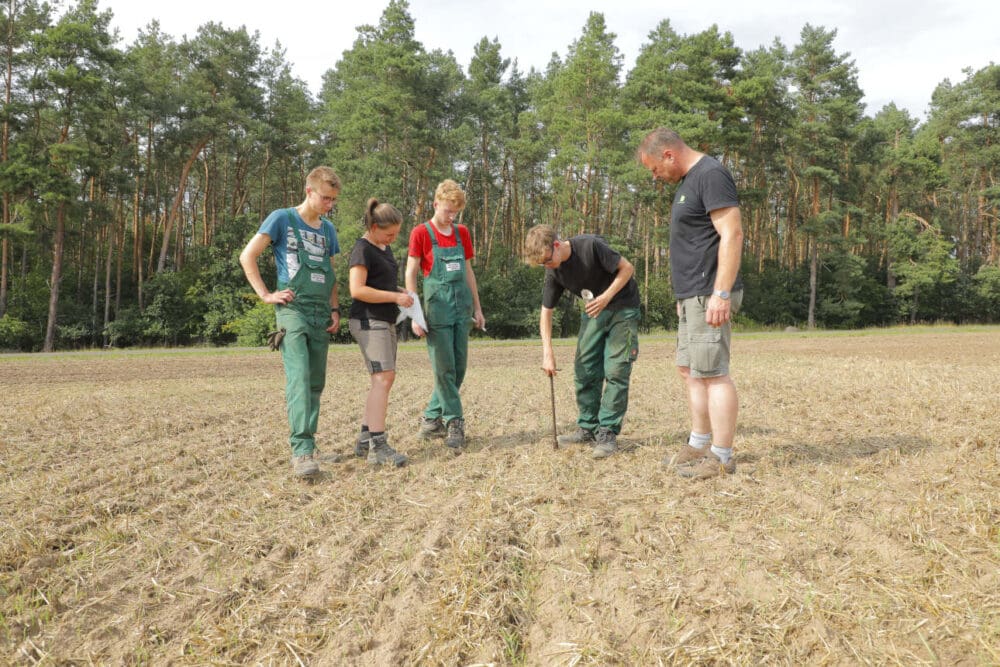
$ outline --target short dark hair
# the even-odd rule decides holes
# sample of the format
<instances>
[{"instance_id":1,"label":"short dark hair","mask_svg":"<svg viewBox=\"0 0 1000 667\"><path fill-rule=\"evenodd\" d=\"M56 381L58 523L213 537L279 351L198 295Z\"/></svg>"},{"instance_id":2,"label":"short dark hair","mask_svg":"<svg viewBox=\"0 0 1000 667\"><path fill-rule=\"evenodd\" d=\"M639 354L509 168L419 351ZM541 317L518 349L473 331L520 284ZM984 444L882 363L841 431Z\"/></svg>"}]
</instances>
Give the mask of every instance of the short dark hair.
<instances>
[{"instance_id":1,"label":"short dark hair","mask_svg":"<svg viewBox=\"0 0 1000 667\"><path fill-rule=\"evenodd\" d=\"M652 156L661 154L663 150L670 148L678 148L686 144L676 131L663 127L659 127L646 135L639 146L638 153Z\"/></svg>"}]
</instances>

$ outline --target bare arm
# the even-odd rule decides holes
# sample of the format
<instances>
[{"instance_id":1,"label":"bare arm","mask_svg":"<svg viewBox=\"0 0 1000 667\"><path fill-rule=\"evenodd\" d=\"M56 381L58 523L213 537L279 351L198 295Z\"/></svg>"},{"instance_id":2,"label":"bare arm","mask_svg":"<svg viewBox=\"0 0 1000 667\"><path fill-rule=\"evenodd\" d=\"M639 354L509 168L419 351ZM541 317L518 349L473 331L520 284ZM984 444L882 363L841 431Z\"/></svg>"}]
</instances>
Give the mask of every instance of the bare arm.
<instances>
[{"instance_id":1,"label":"bare arm","mask_svg":"<svg viewBox=\"0 0 1000 667\"><path fill-rule=\"evenodd\" d=\"M408 256L405 272L405 286L408 292L417 293L417 281L420 270L420 257ZM426 332L414 322L411 321L411 328L415 335L419 337L424 336Z\"/></svg>"},{"instance_id":2,"label":"bare arm","mask_svg":"<svg viewBox=\"0 0 1000 667\"><path fill-rule=\"evenodd\" d=\"M420 270L420 258L418 257L408 256L405 271L405 286L407 290L412 292L417 293L417 281Z\"/></svg>"},{"instance_id":3,"label":"bare arm","mask_svg":"<svg viewBox=\"0 0 1000 667\"><path fill-rule=\"evenodd\" d=\"M743 240L741 215L738 207L727 207L711 211L710 215L713 225L721 237L718 253L718 266L713 290L730 291L739 272ZM730 299L723 299L714 294L710 297L706 313L706 322L712 326L720 326L732 318Z\"/></svg>"},{"instance_id":4,"label":"bare arm","mask_svg":"<svg viewBox=\"0 0 1000 667\"><path fill-rule=\"evenodd\" d=\"M400 306L407 307L411 306L413 301L409 294L398 289L394 291L382 290L367 285L368 270L366 266L358 264L351 267L349 273L349 290L353 299L369 303L393 303Z\"/></svg>"},{"instance_id":5,"label":"bare arm","mask_svg":"<svg viewBox=\"0 0 1000 667\"><path fill-rule=\"evenodd\" d=\"M552 344L552 335L553 309L544 307L541 308L540 321L540 332L543 348L543 356L542 369L548 376L554 376L557 372Z\"/></svg>"},{"instance_id":6,"label":"bare arm","mask_svg":"<svg viewBox=\"0 0 1000 667\"><path fill-rule=\"evenodd\" d=\"M341 319L341 315L339 311L339 296L338 287L334 270L334 259L331 255L330 260L331 275L334 280L330 299L330 307L337 310L331 312L331 317L332 323L326 330L330 333L335 333L339 330Z\"/></svg>"},{"instance_id":7,"label":"bare arm","mask_svg":"<svg viewBox=\"0 0 1000 667\"><path fill-rule=\"evenodd\" d=\"M270 237L265 234L257 233L248 243L240 255L239 260L249 283L256 293L264 303L275 304L286 304L294 300L294 292L290 289L281 290L273 293L269 291L261 276L257 261L260 256L271 243Z\"/></svg>"},{"instance_id":8,"label":"bare arm","mask_svg":"<svg viewBox=\"0 0 1000 667\"><path fill-rule=\"evenodd\" d=\"M473 318L475 322L475 326L480 329L485 330L486 321L482 311L478 291L476 277L471 262L467 262L466 273L466 281L471 293L473 300Z\"/></svg>"}]
</instances>

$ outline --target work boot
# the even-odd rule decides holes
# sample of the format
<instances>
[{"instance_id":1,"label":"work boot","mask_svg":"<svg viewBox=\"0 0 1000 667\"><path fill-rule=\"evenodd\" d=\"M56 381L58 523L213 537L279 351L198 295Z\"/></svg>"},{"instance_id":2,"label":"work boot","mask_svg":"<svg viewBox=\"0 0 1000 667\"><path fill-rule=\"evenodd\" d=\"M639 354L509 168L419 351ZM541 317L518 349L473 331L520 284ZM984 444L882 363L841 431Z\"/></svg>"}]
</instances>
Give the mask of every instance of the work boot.
<instances>
[{"instance_id":1,"label":"work boot","mask_svg":"<svg viewBox=\"0 0 1000 667\"><path fill-rule=\"evenodd\" d=\"M684 444L674 454L663 459L662 464L666 466L682 466L701 459L709 452L710 447L707 445L703 448L694 447L688 444Z\"/></svg>"},{"instance_id":2,"label":"work boot","mask_svg":"<svg viewBox=\"0 0 1000 667\"><path fill-rule=\"evenodd\" d=\"M369 451L370 440L371 438L370 431L361 431L357 436L354 449L354 455L359 458L363 458L366 457Z\"/></svg>"},{"instance_id":3,"label":"work boot","mask_svg":"<svg viewBox=\"0 0 1000 667\"><path fill-rule=\"evenodd\" d=\"M579 427L572 433L557 436L557 442L561 445L580 444L595 443L595 432Z\"/></svg>"},{"instance_id":4,"label":"work boot","mask_svg":"<svg viewBox=\"0 0 1000 667\"><path fill-rule=\"evenodd\" d=\"M377 466L388 464L394 467L399 467L403 466L408 462L408 458L403 454L397 452L387 443L387 434L383 433L371 437L367 460L369 464Z\"/></svg>"},{"instance_id":5,"label":"work boot","mask_svg":"<svg viewBox=\"0 0 1000 667\"><path fill-rule=\"evenodd\" d=\"M447 435L445 443L449 448L458 449L465 446L464 421L462 418L455 418L448 422L447 427Z\"/></svg>"},{"instance_id":6,"label":"work boot","mask_svg":"<svg viewBox=\"0 0 1000 667\"><path fill-rule=\"evenodd\" d=\"M731 458L727 463L723 463L715 454L709 452L701 458L681 466L677 467L677 472L680 476L691 479L707 479L713 477L729 475L734 474L736 467L734 458Z\"/></svg>"},{"instance_id":7,"label":"work boot","mask_svg":"<svg viewBox=\"0 0 1000 667\"><path fill-rule=\"evenodd\" d=\"M610 428L604 427L599 427L595 434L596 445L592 451L592 458L599 459L609 457L617 451L617 442L616 435Z\"/></svg>"},{"instance_id":8,"label":"work boot","mask_svg":"<svg viewBox=\"0 0 1000 667\"><path fill-rule=\"evenodd\" d=\"M299 478L304 479L315 477L319 472L319 467L314 458L313 451L307 454L296 456L292 456L291 462L294 470L294 475Z\"/></svg>"},{"instance_id":9,"label":"work boot","mask_svg":"<svg viewBox=\"0 0 1000 667\"><path fill-rule=\"evenodd\" d=\"M418 435L423 439L428 439L438 437L445 437L447 431L440 417L434 418L421 417L421 422Z\"/></svg>"}]
</instances>

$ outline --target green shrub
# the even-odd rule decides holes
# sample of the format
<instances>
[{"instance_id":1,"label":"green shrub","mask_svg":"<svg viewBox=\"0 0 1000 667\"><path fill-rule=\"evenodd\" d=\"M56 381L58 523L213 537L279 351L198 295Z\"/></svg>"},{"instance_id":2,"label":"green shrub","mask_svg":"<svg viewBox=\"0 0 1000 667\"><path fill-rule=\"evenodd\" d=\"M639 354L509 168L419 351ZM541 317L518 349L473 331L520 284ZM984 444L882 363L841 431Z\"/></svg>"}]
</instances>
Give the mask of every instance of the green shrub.
<instances>
[{"instance_id":1,"label":"green shrub","mask_svg":"<svg viewBox=\"0 0 1000 667\"><path fill-rule=\"evenodd\" d=\"M116 319L110 322L105 330L111 347L129 347L141 344L144 340L144 332L149 325L138 308L133 306L125 308L118 312Z\"/></svg>"},{"instance_id":2,"label":"green shrub","mask_svg":"<svg viewBox=\"0 0 1000 667\"><path fill-rule=\"evenodd\" d=\"M29 328L26 323L6 313L0 320L0 350L22 350L28 342Z\"/></svg>"},{"instance_id":3,"label":"green shrub","mask_svg":"<svg viewBox=\"0 0 1000 667\"><path fill-rule=\"evenodd\" d=\"M241 316L225 327L228 331L236 334L236 341L239 346L256 347L266 345L267 333L276 329L275 306L258 301L253 307Z\"/></svg>"}]
</instances>

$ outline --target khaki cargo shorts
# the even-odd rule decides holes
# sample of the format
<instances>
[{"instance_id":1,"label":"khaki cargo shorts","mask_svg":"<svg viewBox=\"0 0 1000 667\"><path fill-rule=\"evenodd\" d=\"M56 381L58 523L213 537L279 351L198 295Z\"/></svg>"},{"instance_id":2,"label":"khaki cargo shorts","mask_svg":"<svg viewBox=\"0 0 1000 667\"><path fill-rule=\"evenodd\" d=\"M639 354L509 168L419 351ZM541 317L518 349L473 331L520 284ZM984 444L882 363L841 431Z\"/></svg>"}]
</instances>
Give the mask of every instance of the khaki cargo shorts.
<instances>
[{"instance_id":1,"label":"khaki cargo shorts","mask_svg":"<svg viewBox=\"0 0 1000 667\"><path fill-rule=\"evenodd\" d=\"M396 326L392 323L380 320L351 318L349 322L349 329L351 334L358 343L363 354L366 370L371 374L395 370L397 347L397 333Z\"/></svg>"},{"instance_id":2,"label":"khaki cargo shorts","mask_svg":"<svg viewBox=\"0 0 1000 667\"><path fill-rule=\"evenodd\" d=\"M686 298L680 301L680 316L677 335L676 366L690 368L690 377L697 378L723 377L729 374L731 339L731 327L729 321L720 327L709 326L704 319L710 295ZM731 315L737 313L741 305L743 292L739 290L730 293Z\"/></svg>"}]
</instances>

